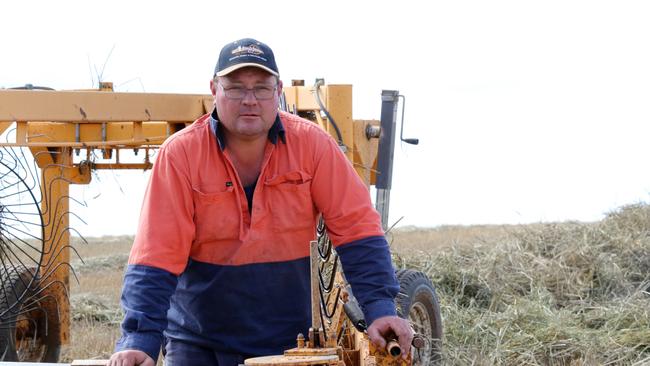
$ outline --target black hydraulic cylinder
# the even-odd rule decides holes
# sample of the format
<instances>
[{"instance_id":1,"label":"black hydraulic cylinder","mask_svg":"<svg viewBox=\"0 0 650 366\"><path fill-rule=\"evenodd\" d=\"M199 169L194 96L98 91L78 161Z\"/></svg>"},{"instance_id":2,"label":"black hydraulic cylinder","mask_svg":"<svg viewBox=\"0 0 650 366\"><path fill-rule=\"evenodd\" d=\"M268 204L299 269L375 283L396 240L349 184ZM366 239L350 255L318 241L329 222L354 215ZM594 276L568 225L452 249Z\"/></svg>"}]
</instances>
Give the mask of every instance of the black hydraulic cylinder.
<instances>
[{"instance_id":1,"label":"black hydraulic cylinder","mask_svg":"<svg viewBox=\"0 0 650 366\"><path fill-rule=\"evenodd\" d=\"M399 91L383 90L382 97L381 118L380 123L381 127L378 147L377 166L377 176L375 184L377 191L376 208L380 215L383 229L387 231L389 214L390 195L390 191L392 184L393 158L394 154L397 111Z\"/></svg>"},{"instance_id":2,"label":"black hydraulic cylinder","mask_svg":"<svg viewBox=\"0 0 650 366\"><path fill-rule=\"evenodd\" d=\"M392 183L393 158L394 154L397 111L399 91L391 90L382 90L382 97L381 116L380 118L381 132L379 140L377 162L377 170L376 189L391 189Z\"/></svg>"}]
</instances>

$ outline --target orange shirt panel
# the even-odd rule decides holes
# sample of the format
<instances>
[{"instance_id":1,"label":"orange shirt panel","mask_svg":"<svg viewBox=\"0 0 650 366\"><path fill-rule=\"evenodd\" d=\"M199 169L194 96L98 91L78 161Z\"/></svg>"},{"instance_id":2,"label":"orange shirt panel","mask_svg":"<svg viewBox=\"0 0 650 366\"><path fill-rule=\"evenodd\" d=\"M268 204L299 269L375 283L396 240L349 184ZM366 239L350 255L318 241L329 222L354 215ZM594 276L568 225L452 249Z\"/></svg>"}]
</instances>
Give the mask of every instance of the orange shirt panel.
<instances>
[{"instance_id":1,"label":"orange shirt panel","mask_svg":"<svg viewBox=\"0 0 650 366\"><path fill-rule=\"evenodd\" d=\"M236 265L285 261L309 256L309 242L314 239L317 214L322 211L332 241L338 245L371 236L383 235L378 214L372 206L368 191L332 138L315 124L290 114L279 112L285 130L286 144L279 140L274 144L268 141L265 151L265 162L255 189L252 214L249 213L246 197L232 164L216 142L216 138L210 127L210 115L205 115L189 127L172 136L163 144L157 157L143 203L139 226L129 263L155 266L179 275L184 269L189 257L199 261L222 265Z\"/></svg>"}]
</instances>

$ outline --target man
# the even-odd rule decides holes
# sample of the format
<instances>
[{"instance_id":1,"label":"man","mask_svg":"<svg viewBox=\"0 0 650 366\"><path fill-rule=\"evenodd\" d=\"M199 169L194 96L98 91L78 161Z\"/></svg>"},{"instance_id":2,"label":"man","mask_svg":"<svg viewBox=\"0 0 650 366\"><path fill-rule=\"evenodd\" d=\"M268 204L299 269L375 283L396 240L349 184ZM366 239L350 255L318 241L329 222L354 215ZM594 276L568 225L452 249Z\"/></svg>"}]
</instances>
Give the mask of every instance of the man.
<instances>
[{"instance_id":1,"label":"man","mask_svg":"<svg viewBox=\"0 0 650 366\"><path fill-rule=\"evenodd\" d=\"M350 284L364 312L370 339L382 347L387 337L397 336L403 349L409 350L413 333L407 321L395 316L394 298L399 290L378 215L372 206L367 190L333 139L315 124L278 110L282 86L272 50L267 45L252 39L243 39L226 45L221 51L211 86L215 110L168 139L160 149L144 199L139 226L125 275L122 299L125 316L122 326L123 334L109 363L114 366L154 365L164 338L167 365L187 365L191 364L233 366L242 363L245 358L282 353L286 349L294 347L297 333L306 333L310 325L309 242L313 239L318 215L322 213Z\"/></svg>"}]
</instances>

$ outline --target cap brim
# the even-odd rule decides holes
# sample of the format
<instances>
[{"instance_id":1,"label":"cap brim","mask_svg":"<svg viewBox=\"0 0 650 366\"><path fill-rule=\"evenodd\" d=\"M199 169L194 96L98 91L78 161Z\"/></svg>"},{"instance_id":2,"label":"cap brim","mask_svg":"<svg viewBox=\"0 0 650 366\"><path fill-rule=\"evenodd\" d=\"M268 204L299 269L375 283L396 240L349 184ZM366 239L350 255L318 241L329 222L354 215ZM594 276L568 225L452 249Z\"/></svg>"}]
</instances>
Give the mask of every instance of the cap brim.
<instances>
[{"instance_id":1,"label":"cap brim","mask_svg":"<svg viewBox=\"0 0 650 366\"><path fill-rule=\"evenodd\" d=\"M262 69L271 74L279 78L279 74L271 69L257 63L241 63L239 64L233 65L220 71L215 74L217 76L224 76L232 72L245 67L256 67Z\"/></svg>"}]
</instances>

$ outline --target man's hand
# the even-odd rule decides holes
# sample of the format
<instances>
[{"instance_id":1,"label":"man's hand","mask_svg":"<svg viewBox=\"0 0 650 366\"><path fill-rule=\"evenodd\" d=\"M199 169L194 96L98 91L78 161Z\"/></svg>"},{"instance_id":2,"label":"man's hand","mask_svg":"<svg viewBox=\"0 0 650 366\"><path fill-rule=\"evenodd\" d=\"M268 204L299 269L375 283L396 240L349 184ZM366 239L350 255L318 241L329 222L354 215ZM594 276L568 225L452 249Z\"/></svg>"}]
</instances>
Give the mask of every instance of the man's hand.
<instances>
[{"instance_id":1,"label":"man's hand","mask_svg":"<svg viewBox=\"0 0 650 366\"><path fill-rule=\"evenodd\" d=\"M387 339L396 338L402 350L402 356L405 360L407 358L411 348L411 343L413 339L414 332L407 320L396 316L387 316L376 319L368 328L367 333L369 338L375 345L381 348L385 348L387 344Z\"/></svg>"},{"instance_id":2,"label":"man's hand","mask_svg":"<svg viewBox=\"0 0 650 366\"><path fill-rule=\"evenodd\" d=\"M107 366L155 366L154 360L145 353L141 351L137 350L125 350L118 352L114 353L109 360Z\"/></svg>"}]
</instances>

